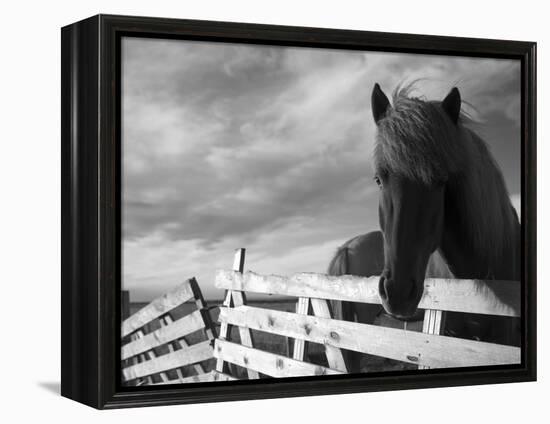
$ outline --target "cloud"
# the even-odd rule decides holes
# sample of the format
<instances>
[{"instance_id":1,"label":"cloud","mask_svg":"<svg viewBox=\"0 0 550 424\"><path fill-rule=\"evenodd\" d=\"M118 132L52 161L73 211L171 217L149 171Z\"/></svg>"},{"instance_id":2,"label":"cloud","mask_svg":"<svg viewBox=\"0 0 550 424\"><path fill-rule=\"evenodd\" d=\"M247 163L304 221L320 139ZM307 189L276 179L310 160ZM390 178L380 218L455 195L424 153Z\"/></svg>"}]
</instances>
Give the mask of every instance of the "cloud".
<instances>
[{"instance_id":1,"label":"cloud","mask_svg":"<svg viewBox=\"0 0 550 424\"><path fill-rule=\"evenodd\" d=\"M297 216L277 223L261 232L254 239L248 240L240 234L227 236L207 248L203 247L203 239L185 240L177 240L165 239L162 234L156 233L133 240L125 240L123 246L123 276L124 288L131 291L132 301L147 301L165 292L182 280L193 276L197 278L205 296L209 299L221 299L223 292L214 288L215 270L220 269L228 269L232 264L234 248L246 247L247 251L245 267L258 273L288 275L300 272L325 272L329 262L337 247L351 237L374 228L376 217L364 220L362 207L346 208L343 204L339 210L326 210L321 214L314 217L308 216ZM334 239L334 228L338 228L338 236ZM374 199L366 197L365 204Z\"/></svg>"},{"instance_id":2,"label":"cloud","mask_svg":"<svg viewBox=\"0 0 550 424\"><path fill-rule=\"evenodd\" d=\"M249 248L249 266L263 272L286 273L309 270L323 272L333 250L346 239L377 228L377 188L373 182L370 161L375 132L370 109L370 91L376 81L389 93L400 81L426 78L418 82L419 93L431 99L442 98L454 83L460 87L463 97L478 108L480 118L491 124L486 126L487 139L513 192L519 187L519 62L500 60L246 45L169 40L126 38L123 42L123 206L124 284L144 300L162 293L185 277L197 274L209 293L216 294L211 285L215 267L227 267L236 246Z\"/></svg>"}]
</instances>

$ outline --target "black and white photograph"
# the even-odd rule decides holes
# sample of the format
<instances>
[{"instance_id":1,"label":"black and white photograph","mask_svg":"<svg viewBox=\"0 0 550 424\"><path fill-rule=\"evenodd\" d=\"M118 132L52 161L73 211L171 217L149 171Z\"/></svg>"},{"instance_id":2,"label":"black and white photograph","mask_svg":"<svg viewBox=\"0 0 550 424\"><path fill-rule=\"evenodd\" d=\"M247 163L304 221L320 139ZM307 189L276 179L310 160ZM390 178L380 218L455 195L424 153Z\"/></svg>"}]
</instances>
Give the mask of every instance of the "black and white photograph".
<instances>
[{"instance_id":1,"label":"black and white photograph","mask_svg":"<svg viewBox=\"0 0 550 424\"><path fill-rule=\"evenodd\" d=\"M522 178L521 61L517 59L338 49L124 36L120 39L121 207L120 379L124 387L316 376L333 379L342 374L393 375L474 368L517 366L522 362Z\"/></svg>"},{"instance_id":2,"label":"black and white photograph","mask_svg":"<svg viewBox=\"0 0 550 424\"><path fill-rule=\"evenodd\" d=\"M2 373L0 422L102 424L371 424L536 424L547 414L550 370L544 351L550 337L549 261L544 259L550 235L550 217L549 115L550 33L543 3L532 0L498 5L472 0L450 4L435 0L394 0L390 2L209 0L196 2L128 0L26 1L3 3L2 48L2 304Z\"/></svg>"}]
</instances>

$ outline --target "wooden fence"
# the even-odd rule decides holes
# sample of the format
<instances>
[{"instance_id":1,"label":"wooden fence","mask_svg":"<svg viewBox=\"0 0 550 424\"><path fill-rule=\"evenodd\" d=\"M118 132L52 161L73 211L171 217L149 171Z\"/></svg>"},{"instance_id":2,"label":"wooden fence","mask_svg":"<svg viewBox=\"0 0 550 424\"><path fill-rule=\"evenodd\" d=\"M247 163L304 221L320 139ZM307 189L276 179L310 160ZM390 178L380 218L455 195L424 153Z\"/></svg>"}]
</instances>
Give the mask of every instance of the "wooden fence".
<instances>
[{"instance_id":1,"label":"wooden fence","mask_svg":"<svg viewBox=\"0 0 550 424\"><path fill-rule=\"evenodd\" d=\"M219 318L221 324L219 337L215 342L214 355L217 359L216 370L225 375L228 371L227 363L244 368L249 379L265 376L280 377L347 373L341 349L345 349L410 363L422 368L433 368L517 364L521 359L520 348L441 335L443 311L450 311L512 317L520 317L520 284L514 281L494 281L427 279L419 308L426 309L422 333L338 320L331 316L329 301L334 300L379 304L378 277L366 278L351 276L332 276L308 273L298 274L291 277L265 276L250 272L243 273L244 250L236 255L234 270L230 271L217 271L215 287L228 290ZM295 339L292 357L266 352L254 346L251 330L265 332ZM267 294L297 297L296 313L247 306L245 293ZM316 343L324 346L327 366L306 362L304 355L305 342ZM240 342L229 339L231 325L239 328ZM314 315L309 316L310 305Z\"/></svg>"},{"instance_id":2,"label":"wooden fence","mask_svg":"<svg viewBox=\"0 0 550 424\"><path fill-rule=\"evenodd\" d=\"M184 282L171 291L153 301L130 317L123 321L121 330L123 343L121 351L123 382L128 385L168 384L209 381L225 381L233 378L208 368L213 368L213 349L213 341L216 335L210 317L209 311L196 281L193 277ZM190 313L184 314L183 304L194 303L194 308L185 308L185 313L189 309L195 309ZM194 344L188 340L193 338Z\"/></svg>"}]
</instances>

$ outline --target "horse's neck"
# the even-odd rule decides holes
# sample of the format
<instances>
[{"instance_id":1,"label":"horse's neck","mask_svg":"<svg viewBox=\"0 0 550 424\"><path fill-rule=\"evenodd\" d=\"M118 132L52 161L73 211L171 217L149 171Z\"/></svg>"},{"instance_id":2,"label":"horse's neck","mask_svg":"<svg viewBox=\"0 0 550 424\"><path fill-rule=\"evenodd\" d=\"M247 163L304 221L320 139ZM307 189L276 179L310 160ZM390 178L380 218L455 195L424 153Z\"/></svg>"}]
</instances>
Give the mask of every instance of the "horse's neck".
<instances>
[{"instance_id":1,"label":"horse's neck","mask_svg":"<svg viewBox=\"0 0 550 424\"><path fill-rule=\"evenodd\" d=\"M453 199L452 194L446 207L445 226L439 251L444 258L450 272L457 278L468 278L506 280L518 280L520 271L519 240L520 228L519 223L507 196L499 199L500 204L491 211L490 208L479 210L477 215L468 214L468 219L479 219L479 222L470 222L460 215L463 208L468 207L463 203L467 201L462 194ZM514 218L494 220L500 223L500 227L489 231L482 232L483 244L479 242L480 237L479 233L475 233L472 228L483 228L482 226L493 225L489 221L492 213L508 211L504 208L510 208L508 212L513 214ZM495 197L487 201L496 201ZM503 240L502 234L507 235ZM459 202L463 202L462 206Z\"/></svg>"},{"instance_id":2,"label":"horse's neck","mask_svg":"<svg viewBox=\"0 0 550 424\"><path fill-rule=\"evenodd\" d=\"M495 279L498 280L519 280L520 276L520 271L519 240L516 247L510 246L503 251L501 259L498 263L490 262L486 257L477 255L475 251L468 246L469 243L458 239L455 232L445 232L440 249L441 254L444 258L450 272L457 278Z\"/></svg>"},{"instance_id":3,"label":"horse's neck","mask_svg":"<svg viewBox=\"0 0 550 424\"><path fill-rule=\"evenodd\" d=\"M519 279L519 222L511 204L502 173L493 159L486 145L480 137L472 131L465 129L463 140L464 156L470 159L465 160L460 172L451 177L447 182L445 198L445 225L440 246L440 250L453 274L458 278L503 279Z\"/></svg>"}]
</instances>

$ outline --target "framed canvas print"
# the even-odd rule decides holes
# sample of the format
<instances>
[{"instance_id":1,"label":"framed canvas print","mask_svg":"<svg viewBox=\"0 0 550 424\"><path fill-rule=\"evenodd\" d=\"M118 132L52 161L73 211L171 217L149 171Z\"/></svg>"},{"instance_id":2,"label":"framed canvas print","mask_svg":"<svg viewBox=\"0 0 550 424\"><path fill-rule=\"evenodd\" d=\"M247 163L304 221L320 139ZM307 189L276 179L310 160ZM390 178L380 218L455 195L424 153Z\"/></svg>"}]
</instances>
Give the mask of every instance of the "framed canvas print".
<instances>
[{"instance_id":1,"label":"framed canvas print","mask_svg":"<svg viewBox=\"0 0 550 424\"><path fill-rule=\"evenodd\" d=\"M62 28L62 395L97 408L108 408L526 381L536 379L536 296L535 43L168 19L99 15Z\"/></svg>"}]
</instances>

